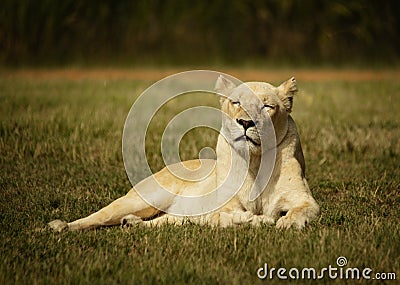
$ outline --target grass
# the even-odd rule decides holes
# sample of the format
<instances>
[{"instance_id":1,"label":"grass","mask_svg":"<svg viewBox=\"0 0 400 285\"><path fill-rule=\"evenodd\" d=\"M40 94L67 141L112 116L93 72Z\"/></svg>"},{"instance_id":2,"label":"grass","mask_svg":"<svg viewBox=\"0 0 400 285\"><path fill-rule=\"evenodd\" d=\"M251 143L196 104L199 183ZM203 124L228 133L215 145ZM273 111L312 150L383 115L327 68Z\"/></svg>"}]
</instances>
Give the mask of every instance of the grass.
<instances>
[{"instance_id":1,"label":"grass","mask_svg":"<svg viewBox=\"0 0 400 285\"><path fill-rule=\"evenodd\" d=\"M96 79L74 80L21 78L17 76L0 78L0 191L0 224L1 228L0 249L0 284L135 284L184 283L207 284L253 284L275 282L279 280L258 280L256 270L267 262L269 267L299 268L310 267L320 269L329 265L336 266L336 260L340 255L347 258L349 267L370 268L375 272L395 272L400 279L400 192L400 116L400 82L384 80L370 82L364 81L343 81L299 82L301 91L295 100L293 115L298 124L306 159L308 180L314 196L321 206L322 212L319 218L303 231L278 231L272 226L253 228L248 226L220 229L190 225L155 228L136 227L125 229L114 227L82 232L54 233L46 229L46 223L56 218L72 220L95 211L127 192L130 186L124 170L121 152L122 128L130 107L136 98L151 82L122 79L107 81ZM195 157L202 146L215 144L215 133L202 130L185 136L180 151L184 159ZM158 134L149 137L148 158L156 170L163 166L157 154ZM331 283L326 277L323 283Z\"/></svg>"}]
</instances>

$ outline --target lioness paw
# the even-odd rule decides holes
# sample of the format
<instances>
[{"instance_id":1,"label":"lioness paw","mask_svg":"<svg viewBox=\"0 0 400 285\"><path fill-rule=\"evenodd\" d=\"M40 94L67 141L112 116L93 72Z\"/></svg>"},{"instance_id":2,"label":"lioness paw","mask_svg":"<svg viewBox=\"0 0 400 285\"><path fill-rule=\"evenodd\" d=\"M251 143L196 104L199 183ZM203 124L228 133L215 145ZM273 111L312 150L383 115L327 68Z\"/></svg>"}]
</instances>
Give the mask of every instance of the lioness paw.
<instances>
[{"instance_id":1,"label":"lioness paw","mask_svg":"<svg viewBox=\"0 0 400 285\"><path fill-rule=\"evenodd\" d=\"M304 228L306 224L306 220L304 217L300 216L297 216L287 215L278 219L278 220L276 223L276 228L279 229L288 229L292 227L296 228L297 229L302 229Z\"/></svg>"},{"instance_id":2,"label":"lioness paw","mask_svg":"<svg viewBox=\"0 0 400 285\"><path fill-rule=\"evenodd\" d=\"M126 216L121 219L121 226L123 227L127 227L142 223L144 221L141 218L136 216L132 214Z\"/></svg>"},{"instance_id":3,"label":"lioness paw","mask_svg":"<svg viewBox=\"0 0 400 285\"><path fill-rule=\"evenodd\" d=\"M263 215L255 215L253 218L252 222L251 224L255 226L259 226L263 224L272 224L274 223L274 219Z\"/></svg>"},{"instance_id":4,"label":"lioness paw","mask_svg":"<svg viewBox=\"0 0 400 285\"><path fill-rule=\"evenodd\" d=\"M232 226L233 224L233 215L231 213L221 212L222 213L218 213L218 223L220 227L225 227Z\"/></svg>"},{"instance_id":5,"label":"lioness paw","mask_svg":"<svg viewBox=\"0 0 400 285\"><path fill-rule=\"evenodd\" d=\"M233 224L243 224L251 222L253 220L253 216L255 216L249 211L245 212L234 212L232 216L232 220Z\"/></svg>"},{"instance_id":6,"label":"lioness paw","mask_svg":"<svg viewBox=\"0 0 400 285\"><path fill-rule=\"evenodd\" d=\"M67 222L60 220L54 220L50 222L49 221L48 226L53 230L59 232L61 232L65 230L68 230L68 226Z\"/></svg>"}]
</instances>

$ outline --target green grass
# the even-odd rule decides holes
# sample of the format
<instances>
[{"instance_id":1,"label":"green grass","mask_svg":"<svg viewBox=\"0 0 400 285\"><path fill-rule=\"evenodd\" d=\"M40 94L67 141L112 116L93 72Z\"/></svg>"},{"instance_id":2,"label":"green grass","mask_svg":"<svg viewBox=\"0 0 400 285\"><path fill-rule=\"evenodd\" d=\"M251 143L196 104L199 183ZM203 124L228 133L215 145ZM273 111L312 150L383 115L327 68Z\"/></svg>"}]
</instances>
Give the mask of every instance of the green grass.
<instances>
[{"instance_id":1,"label":"green grass","mask_svg":"<svg viewBox=\"0 0 400 285\"><path fill-rule=\"evenodd\" d=\"M363 82L299 82L300 92L295 100L293 115L298 124L306 159L308 181L322 212L319 218L303 231L278 231L272 226L253 228L248 226L220 229L190 225L153 228L136 227L125 229L118 227L103 228L91 231L54 233L46 229L46 223L56 218L72 220L92 213L128 191L130 186L124 170L121 152L121 140L124 121L134 100L150 83L124 80L103 81L99 80L32 80L17 78L2 78L0 82L0 224L1 228L0 249L0 284L103 284L184 283L207 284L246 284L271 283L271 280L258 280L256 270L265 263L270 267L313 267L320 269L329 265L336 266L336 258L344 255L349 261L348 267L372 268L374 272L395 272L400 279L400 167L400 82L387 81ZM200 130L186 136L180 151L184 159L195 157L202 146L215 144L215 134L209 131L199 140ZM148 158L156 170L162 167L162 160L156 155L159 133L149 137Z\"/></svg>"}]
</instances>

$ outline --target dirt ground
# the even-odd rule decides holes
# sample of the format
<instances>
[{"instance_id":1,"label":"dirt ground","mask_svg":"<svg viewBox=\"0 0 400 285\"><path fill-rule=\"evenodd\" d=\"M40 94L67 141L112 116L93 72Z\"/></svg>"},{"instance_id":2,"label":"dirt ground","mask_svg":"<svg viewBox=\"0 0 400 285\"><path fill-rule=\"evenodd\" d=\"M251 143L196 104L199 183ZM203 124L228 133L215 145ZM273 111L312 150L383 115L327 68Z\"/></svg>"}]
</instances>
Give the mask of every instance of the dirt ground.
<instances>
[{"instance_id":1,"label":"dirt ground","mask_svg":"<svg viewBox=\"0 0 400 285\"><path fill-rule=\"evenodd\" d=\"M280 81L292 76L296 77L298 81L334 81L338 80L355 81L399 80L400 80L400 70L380 69L288 69L259 69L237 68L220 68L215 70L229 74L243 81L256 80L271 82ZM194 69L184 68L156 69L147 67L143 69L137 68L72 68L50 69L32 69L0 70L0 78L23 78L27 79L52 80L62 79L73 80L83 80L87 79L100 80L129 79L127 80L145 80L154 81L159 80L169 75Z\"/></svg>"}]
</instances>

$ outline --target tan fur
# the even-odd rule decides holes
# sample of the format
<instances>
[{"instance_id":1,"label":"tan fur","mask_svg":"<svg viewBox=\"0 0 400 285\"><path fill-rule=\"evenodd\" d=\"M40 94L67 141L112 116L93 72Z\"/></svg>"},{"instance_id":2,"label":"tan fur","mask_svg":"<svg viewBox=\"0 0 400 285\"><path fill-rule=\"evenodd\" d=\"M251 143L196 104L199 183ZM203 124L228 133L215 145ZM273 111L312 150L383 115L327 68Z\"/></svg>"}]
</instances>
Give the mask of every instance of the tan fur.
<instances>
[{"instance_id":1,"label":"tan fur","mask_svg":"<svg viewBox=\"0 0 400 285\"><path fill-rule=\"evenodd\" d=\"M296 126L290 115L293 102L293 95L297 90L296 80L292 78L276 87L264 82L249 82L236 87L233 83L221 76L216 82L216 91L228 97L221 99L221 108L232 120L224 124L221 131L230 134L234 130L230 124L234 124L237 129L241 127L239 120L249 121L254 120L258 122L267 120L266 116L271 117L276 138L276 158L271 177L267 185L262 189L261 194L253 201L249 198L250 192L257 176L263 151L259 145L265 139L255 127L249 127L245 132L252 141L248 141L249 157L249 167L242 186L234 197L219 210L196 217L182 217L165 214L174 203L174 199L160 200L157 209L145 202L136 192L135 187L157 195L158 188L154 183L154 179L164 188L177 195L196 196L211 192L219 185L223 184L236 154L235 143L220 134L216 148L217 160L202 160L205 166L213 170L200 180L192 181L177 178L167 168L140 182L125 195L99 211L87 217L68 223L58 220L48 223L55 231L86 229L119 224L125 225L143 223L150 226L168 223L181 224L186 221L222 226L227 226L248 223L254 225L276 222L276 227L283 229L293 227L300 229L317 216L319 212L319 207L313 198L305 178L305 163ZM197 169L200 165L200 160L190 160L182 163L187 169ZM170 166L173 172L179 172L180 164ZM249 88L256 96L249 96ZM189 180L197 180L190 177L185 174Z\"/></svg>"}]
</instances>

